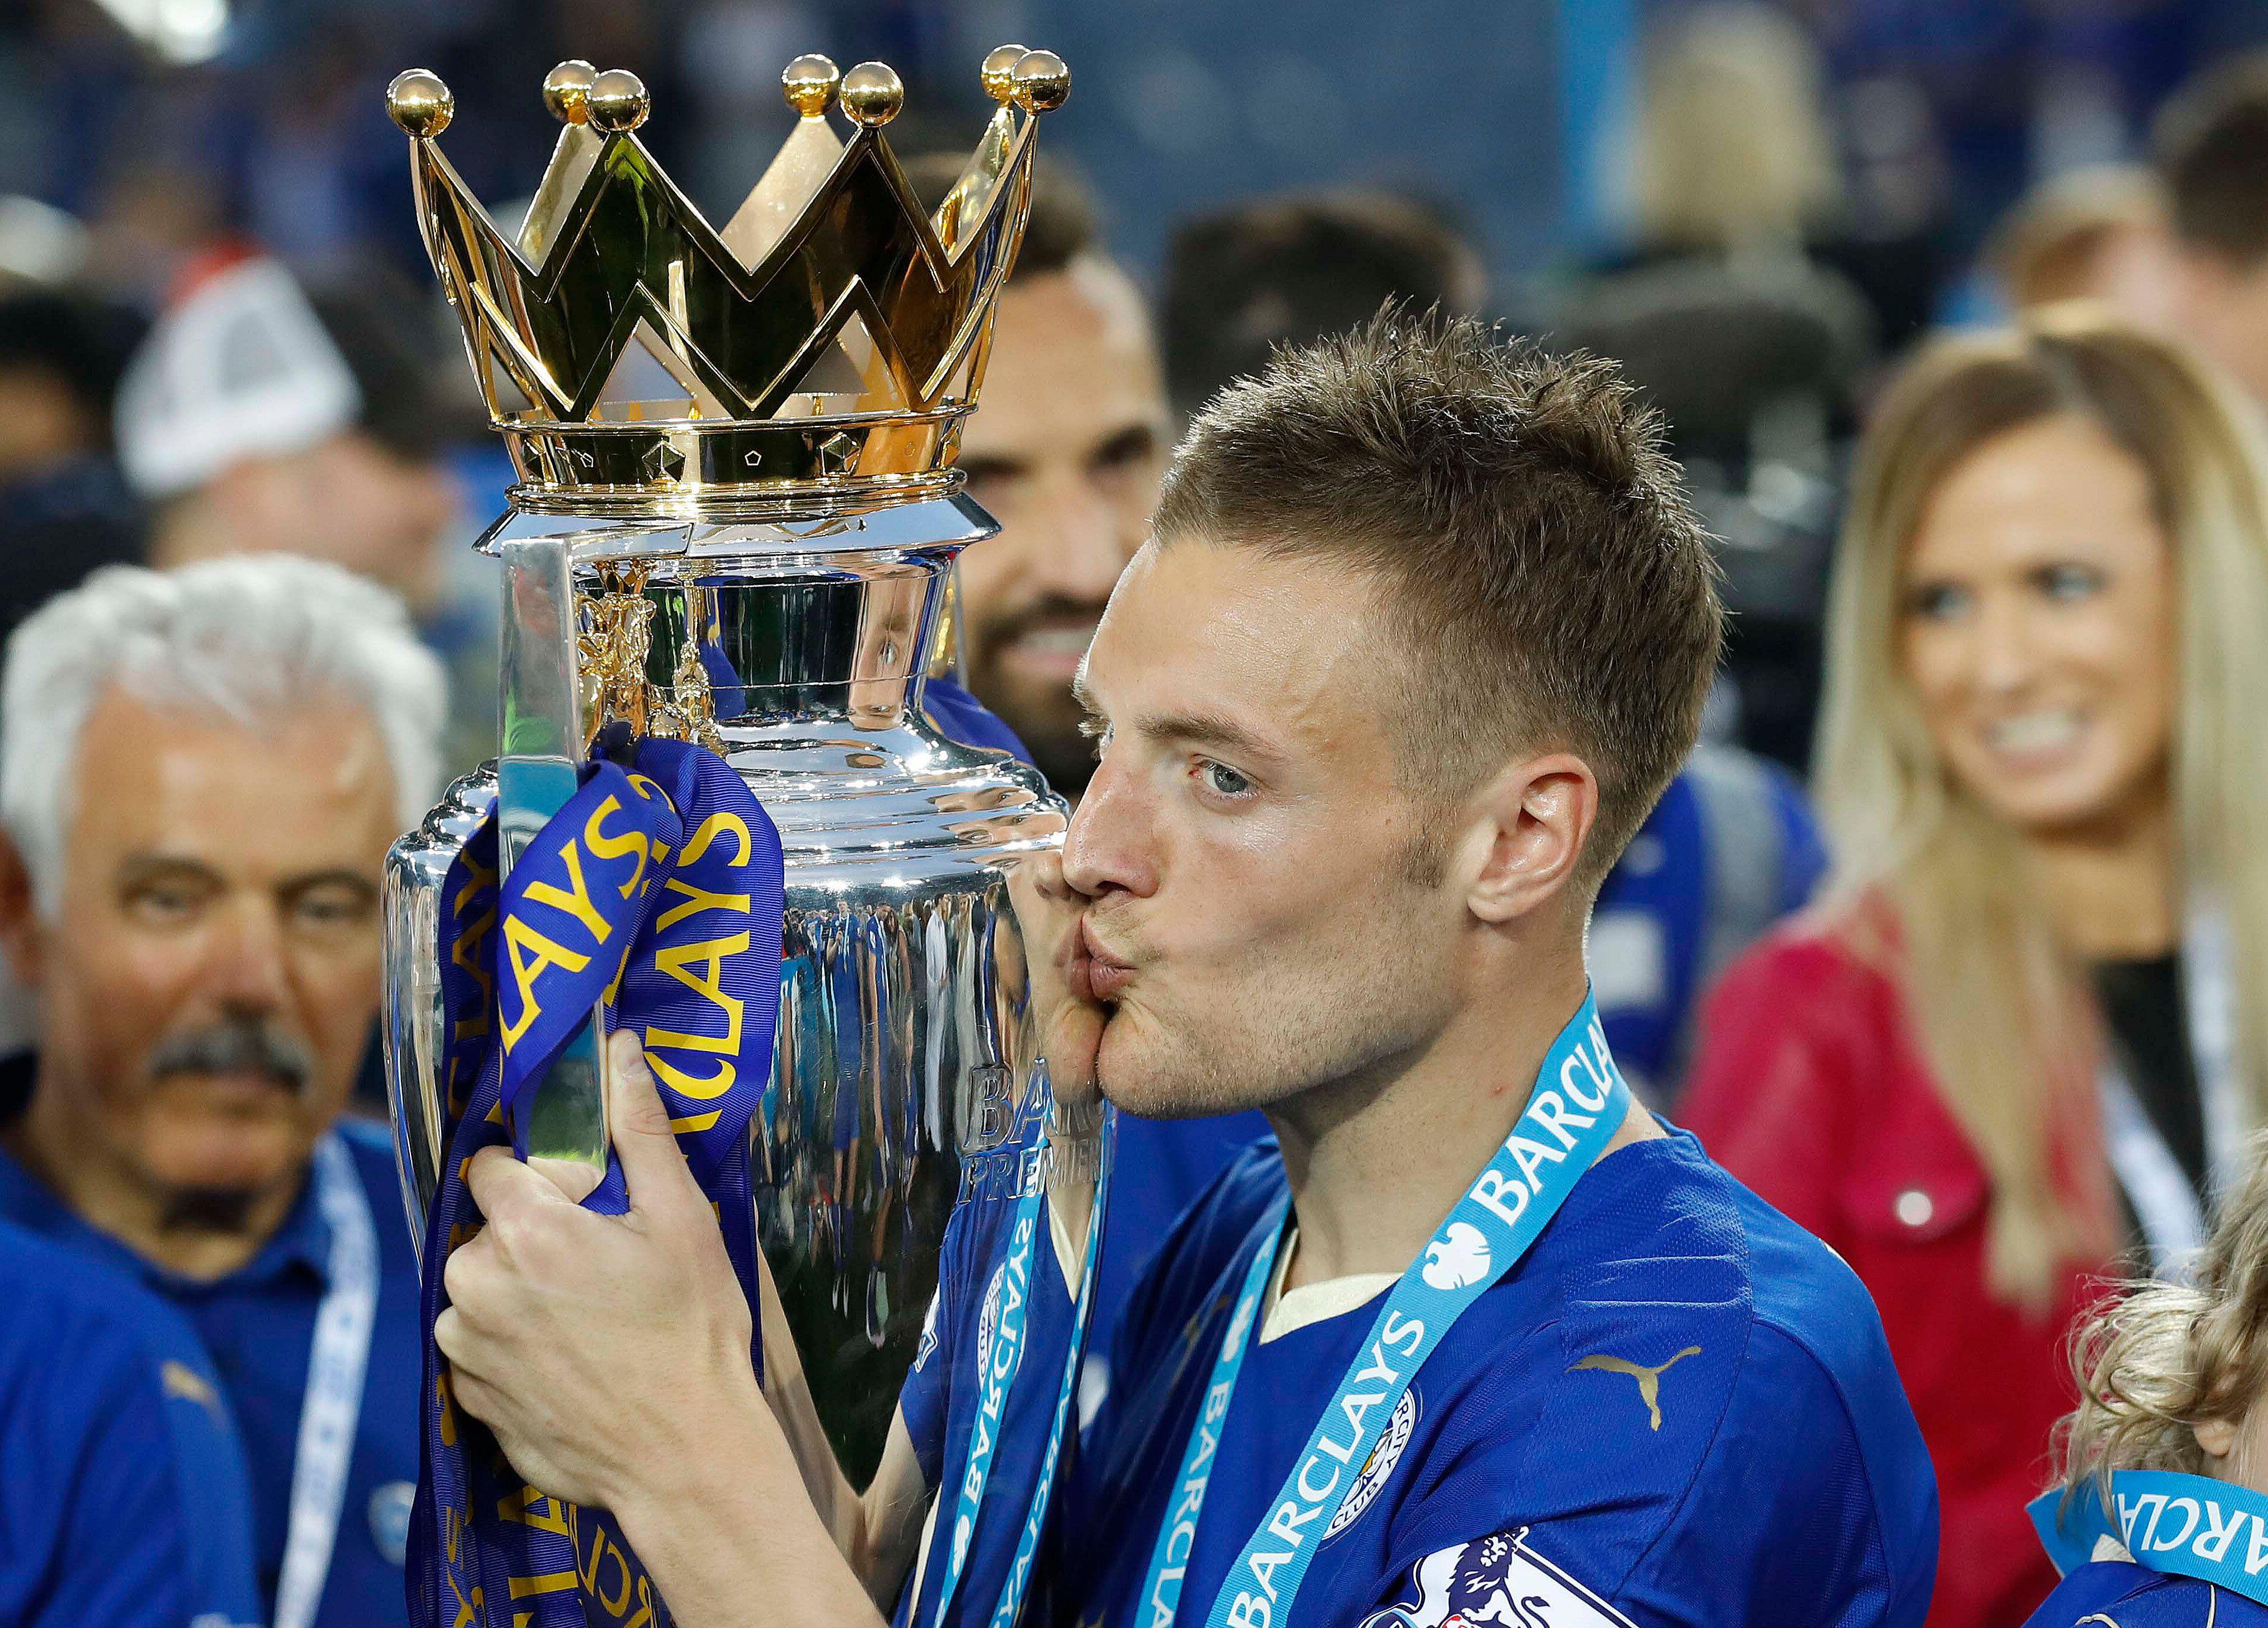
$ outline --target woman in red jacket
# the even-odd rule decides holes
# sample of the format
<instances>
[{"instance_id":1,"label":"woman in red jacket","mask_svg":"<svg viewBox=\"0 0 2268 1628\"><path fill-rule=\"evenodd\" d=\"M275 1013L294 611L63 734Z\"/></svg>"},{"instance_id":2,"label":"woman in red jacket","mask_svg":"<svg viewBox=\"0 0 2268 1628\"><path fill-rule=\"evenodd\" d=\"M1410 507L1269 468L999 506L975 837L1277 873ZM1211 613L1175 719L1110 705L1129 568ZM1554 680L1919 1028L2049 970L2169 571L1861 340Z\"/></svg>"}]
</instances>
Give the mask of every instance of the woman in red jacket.
<instances>
[{"instance_id":1,"label":"woman in red jacket","mask_svg":"<svg viewBox=\"0 0 2268 1628\"><path fill-rule=\"evenodd\" d=\"M2213 1189L2260 1118L2268 1035L2268 459L2248 406L2178 350L2098 315L2063 310L2011 334L1941 341L1907 369L1870 426L1837 563L1818 787L1843 868L1826 904L1736 964L1712 998L1682 1118L1726 1167L1841 1252L1872 1290L1939 1474L1943 1530L1932 1628L1994 1628L2021 1621L2055 1583L2023 1511L2048 1478L2050 1428L2073 1404L2062 1347L2074 1316L2130 1242L2162 1270L2198 1245Z\"/></svg>"}]
</instances>

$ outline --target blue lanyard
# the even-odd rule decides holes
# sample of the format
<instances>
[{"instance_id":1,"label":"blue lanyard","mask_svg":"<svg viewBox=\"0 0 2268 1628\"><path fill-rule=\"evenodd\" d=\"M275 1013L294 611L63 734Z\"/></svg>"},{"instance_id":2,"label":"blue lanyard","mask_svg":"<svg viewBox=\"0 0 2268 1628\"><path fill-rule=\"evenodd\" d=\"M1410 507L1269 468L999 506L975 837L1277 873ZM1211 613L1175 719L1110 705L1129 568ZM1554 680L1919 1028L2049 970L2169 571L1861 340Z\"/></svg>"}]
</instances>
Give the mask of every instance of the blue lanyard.
<instances>
[{"instance_id":1,"label":"blue lanyard","mask_svg":"<svg viewBox=\"0 0 2268 1628\"><path fill-rule=\"evenodd\" d=\"M1049 1225L1044 1212L1054 1117L1052 1106L1012 1224L1009 1251L1002 1270L1000 1311L989 1352L979 1347L978 1406L968 1455L961 1478L945 1570L932 1623L942 1628L963 1573L1005 1415L1005 1406L1027 1346L1033 1261L1039 1236ZM1091 1214L1070 1344L1037 1481L1016 1552L989 1628L1008 1628L1020 1610L1049 1498L1073 1396L1091 1305L1111 1165L1106 1147Z\"/></svg>"},{"instance_id":2,"label":"blue lanyard","mask_svg":"<svg viewBox=\"0 0 2268 1628\"><path fill-rule=\"evenodd\" d=\"M1593 998L1588 996L1547 1053L1527 1106L1503 1144L1388 1297L1359 1354L1341 1381L1278 1495L1267 1505L1272 1514L1246 1543L1211 1607L1208 1628L1267 1628L1291 1621L1290 1609L1350 1477L1360 1471L1422 1365L1471 1304L1515 1266L1620 1127L1631 1100L1607 1048ZM1167 1628L1174 1622L1207 1489L1211 1466L1240 1376L1290 1201L1288 1196L1271 1207L1245 1246L1254 1252L1175 1481L1141 1595L1149 1628Z\"/></svg>"},{"instance_id":3,"label":"blue lanyard","mask_svg":"<svg viewBox=\"0 0 2268 1628\"><path fill-rule=\"evenodd\" d=\"M1142 1598L1146 1622L1169 1625L1174 1619L1219 1437L1271 1271L1290 1206L1289 1192L1269 1207L1243 1247L1251 1256L1201 1407L1169 1493L1168 1513L1155 1543Z\"/></svg>"},{"instance_id":4,"label":"blue lanyard","mask_svg":"<svg viewBox=\"0 0 2268 1628\"><path fill-rule=\"evenodd\" d=\"M2110 1477L2115 1515L2102 1507L2092 1480L2072 1492L2067 1506L2060 1490L2043 1494L2027 1507L2051 1558L2065 1573L2090 1561L2097 1540L2109 1536L2125 1549L2136 1563L2161 1573L2185 1576L2222 1587L2256 1602L2268 1606L2268 1496L2211 1477L2165 1471L2121 1470Z\"/></svg>"}]
</instances>

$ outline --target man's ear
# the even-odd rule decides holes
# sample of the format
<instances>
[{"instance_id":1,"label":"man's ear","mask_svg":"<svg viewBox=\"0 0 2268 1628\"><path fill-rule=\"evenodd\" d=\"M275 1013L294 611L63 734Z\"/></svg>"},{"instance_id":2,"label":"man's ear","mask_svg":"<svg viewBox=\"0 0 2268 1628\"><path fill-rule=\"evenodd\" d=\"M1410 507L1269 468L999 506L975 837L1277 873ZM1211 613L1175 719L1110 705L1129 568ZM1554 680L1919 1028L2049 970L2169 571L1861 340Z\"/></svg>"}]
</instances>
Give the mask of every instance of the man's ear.
<instances>
[{"instance_id":1,"label":"man's ear","mask_svg":"<svg viewBox=\"0 0 2268 1628\"><path fill-rule=\"evenodd\" d=\"M28 867L13 837L0 830L0 945L18 982L27 989L37 990L43 976L45 940Z\"/></svg>"},{"instance_id":2,"label":"man's ear","mask_svg":"<svg viewBox=\"0 0 2268 1628\"><path fill-rule=\"evenodd\" d=\"M1472 816L1462 858L1467 868L1466 903L1476 918L1492 924L1506 924L1565 900L1598 817L1599 791L1596 777L1585 762L1572 753L1559 752L1509 764L1468 804Z\"/></svg>"}]
</instances>

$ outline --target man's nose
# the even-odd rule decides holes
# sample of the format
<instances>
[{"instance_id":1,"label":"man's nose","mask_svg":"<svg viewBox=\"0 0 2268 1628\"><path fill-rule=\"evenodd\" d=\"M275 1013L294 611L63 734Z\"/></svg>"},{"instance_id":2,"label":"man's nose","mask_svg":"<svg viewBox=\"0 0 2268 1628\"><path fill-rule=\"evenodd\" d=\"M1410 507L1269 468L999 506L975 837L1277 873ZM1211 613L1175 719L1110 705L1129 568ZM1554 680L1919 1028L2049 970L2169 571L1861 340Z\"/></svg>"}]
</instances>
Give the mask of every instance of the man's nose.
<instances>
[{"instance_id":1,"label":"man's nose","mask_svg":"<svg viewBox=\"0 0 2268 1628\"><path fill-rule=\"evenodd\" d=\"M1097 490L1094 483L1079 473L1064 473L1050 483L1037 515L1032 556L1037 585L1043 591L1078 603L1099 603L1108 599L1131 555L1125 527L1108 495Z\"/></svg>"},{"instance_id":2,"label":"man's nose","mask_svg":"<svg viewBox=\"0 0 2268 1628\"><path fill-rule=\"evenodd\" d=\"M1115 890L1147 897L1157 891L1159 874L1155 849L1154 807L1143 782L1121 749L1107 749L1073 814L1063 853L1064 875L1069 886L1093 898Z\"/></svg>"},{"instance_id":3,"label":"man's nose","mask_svg":"<svg viewBox=\"0 0 2268 1628\"><path fill-rule=\"evenodd\" d=\"M263 901L241 903L230 910L215 943L211 969L217 995L228 1004L242 1008L266 1011L279 1008L287 999L289 985L282 923L275 906Z\"/></svg>"}]
</instances>

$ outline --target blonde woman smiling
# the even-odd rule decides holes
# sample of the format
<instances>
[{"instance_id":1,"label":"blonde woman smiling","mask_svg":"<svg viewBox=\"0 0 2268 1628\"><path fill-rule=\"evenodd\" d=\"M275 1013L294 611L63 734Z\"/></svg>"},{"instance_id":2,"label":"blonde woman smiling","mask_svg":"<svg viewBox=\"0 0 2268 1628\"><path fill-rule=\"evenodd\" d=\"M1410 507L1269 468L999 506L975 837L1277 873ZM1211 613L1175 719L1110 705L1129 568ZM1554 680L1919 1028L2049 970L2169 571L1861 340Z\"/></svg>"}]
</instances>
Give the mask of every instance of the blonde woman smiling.
<instances>
[{"instance_id":1,"label":"blonde woman smiling","mask_svg":"<svg viewBox=\"0 0 2268 1628\"><path fill-rule=\"evenodd\" d=\"M1943 1544L1932 1628L1982 1628L2021 1620L2055 1582L2023 1516L2051 1423L2072 1404L2060 1346L2092 1277L2132 1241L2158 1266L2192 1255L2203 1240L2205 1206L2262 1112L2261 1058L2268 1034L2268 462L2249 408L2184 354L2092 311L2051 308L2017 332L1946 339L1922 353L1889 392L1867 434L1837 571L1818 785L1841 872L1824 907L1735 966L1713 999L1683 1117L1728 1169L1841 1251L1874 1293L1940 1476Z\"/></svg>"}]
</instances>

